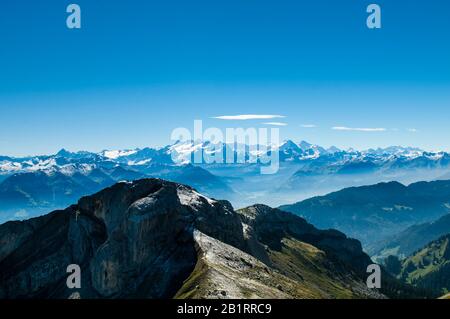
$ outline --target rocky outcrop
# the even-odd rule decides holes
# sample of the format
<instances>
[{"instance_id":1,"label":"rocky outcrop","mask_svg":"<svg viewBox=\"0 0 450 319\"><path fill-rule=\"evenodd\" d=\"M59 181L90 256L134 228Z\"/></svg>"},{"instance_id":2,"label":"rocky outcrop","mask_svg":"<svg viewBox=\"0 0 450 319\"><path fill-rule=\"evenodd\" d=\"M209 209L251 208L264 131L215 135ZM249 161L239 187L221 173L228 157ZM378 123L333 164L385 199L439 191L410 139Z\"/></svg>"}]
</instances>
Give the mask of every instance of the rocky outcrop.
<instances>
[{"instance_id":1,"label":"rocky outcrop","mask_svg":"<svg viewBox=\"0 0 450 319\"><path fill-rule=\"evenodd\" d=\"M9 222L0 226L0 298L169 298L173 297L200 298L258 297L262 298L383 297L379 293L368 290L358 273L370 260L362 251L359 242L348 239L341 233L334 231L319 231L299 217L263 206L254 206L236 213L228 202L210 199L200 194L190 187L157 179L144 179L139 181L119 183L96 194L80 199L77 205L31 220L20 222ZM66 267L71 264L78 264L81 269L81 288L73 290L66 286Z\"/></svg>"},{"instance_id":2,"label":"rocky outcrop","mask_svg":"<svg viewBox=\"0 0 450 319\"><path fill-rule=\"evenodd\" d=\"M95 195L83 198L76 205L44 217L22 222L10 222L0 227L0 236L2 243L0 266L1 289L6 297L67 297L72 293L65 287L66 267L70 264L80 264L83 276L81 297L144 297L161 298L173 296L181 282L190 274L196 262L196 251L192 233L197 229L213 237L238 247L243 243L242 227L239 217L228 203L209 200L188 187L155 179L148 179L130 183L120 183Z\"/></svg>"}]
</instances>

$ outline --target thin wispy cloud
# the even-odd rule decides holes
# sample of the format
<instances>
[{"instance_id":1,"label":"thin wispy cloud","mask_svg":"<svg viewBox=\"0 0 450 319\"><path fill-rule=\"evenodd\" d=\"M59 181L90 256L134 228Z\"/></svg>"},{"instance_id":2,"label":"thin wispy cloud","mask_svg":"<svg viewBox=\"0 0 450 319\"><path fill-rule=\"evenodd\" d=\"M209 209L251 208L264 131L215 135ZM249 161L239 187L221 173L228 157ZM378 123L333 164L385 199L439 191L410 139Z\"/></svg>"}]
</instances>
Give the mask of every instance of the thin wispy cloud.
<instances>
[{"instance_id":1,"label":"thin wispy cloud","mask_svg":"<svg viewBox=\"0 0 450 319\"><path fill-rule=\"evenodd\" d=\"M408 131L414 133L418 132L418 130L414 128L409 128Z\"/></svg>"},{"instance_id":2,"label":"thin wispy cloud","mask_svg":"<svg viewBox=\"0 0 450 319\"><path fill-rule=\"evenodd\" d=\"M221 116L213 117L214 119L227 120L251 120L270 119L281 118L285 118L285 116L279 115L270 115L262 114L256 115L258 114L245 114L241 115L225 115Z\"/></svg>"},{"instance_id":3,"label":"thin wispy cloud","mask_svg":"<svg viewBox=\"0 0 450 319\"><path fill-rule=\"evenodd\" d=\"M316 128L317 126L313 124L303 124L299 126L302 126L300 127L307 128Z\"/></svg>"},{"instance_id":4,"label":"thin wispy cloud","mask_svg":"<svg viewBox=\"0 0 450 319\"><path fill-rule=\"evenodd\" d=\"M266 125L281 126L286 126L289 124L282 122L267 122L262 124Z\"/></svg>"},{"instance_id":5,"label":"thin wispy cloud","mask_svg":"<svg viewBox=\"0 0 450 319\"><path fill-rule=\"evenodd\" d=\"M331 128L334 130L341 131L349 131L366 132L383 132L388 130L385 128L357 128L341 126L336 126Z\"/></svg>"}]
</instances>

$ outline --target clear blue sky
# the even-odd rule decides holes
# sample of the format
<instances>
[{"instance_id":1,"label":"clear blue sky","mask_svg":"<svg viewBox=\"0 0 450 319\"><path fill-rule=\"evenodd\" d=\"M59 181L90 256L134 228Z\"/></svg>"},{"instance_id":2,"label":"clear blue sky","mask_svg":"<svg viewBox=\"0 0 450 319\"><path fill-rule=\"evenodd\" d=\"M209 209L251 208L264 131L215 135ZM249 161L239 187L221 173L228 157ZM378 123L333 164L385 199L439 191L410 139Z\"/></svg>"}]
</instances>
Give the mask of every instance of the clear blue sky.
<instances>
[{"instance_id":1,"label":"clear blue sky","mask_svg":"<svg viewBox=\"0 0 450 319\"><path fill-rule=\"evenodd\" d=\"M267 121L223 121L210 118L214 116L244 114L279 114L287 117L275 121L289 124L280 128L283 137L330 146L365 148L395 144L419 146L428 149L450 149L450 2L445 0L308 0L167 0L161 1L113 0L14 0L0 3L0 154L16 155L52 153L63 147L72 150L92 150L156 146L169 143L171 130L179 126L192 127L194 119L204 119L207 126L258 126ZM373 2L381 4L383 29L370 31L365 25L367 5ZM82 10L82 30L67 30L65 8L70 3L78 3ZM335 126L351 128L383 128L385 131L332 130ZM304 124L312 125L316 128L304 128Z\"/></svg>"}]
</instances>

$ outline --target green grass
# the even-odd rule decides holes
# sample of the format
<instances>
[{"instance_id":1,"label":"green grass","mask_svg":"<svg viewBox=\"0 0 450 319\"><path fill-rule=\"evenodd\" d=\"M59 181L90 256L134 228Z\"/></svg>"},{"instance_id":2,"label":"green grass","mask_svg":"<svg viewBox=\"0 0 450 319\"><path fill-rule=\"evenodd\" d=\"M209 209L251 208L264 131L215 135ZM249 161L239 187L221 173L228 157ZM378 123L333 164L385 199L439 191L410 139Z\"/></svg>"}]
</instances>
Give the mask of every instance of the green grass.
<instances>
[{"instance_id":1,"label":"green grass","mask_svg":"<svg viewBox=\"0 0 450 319\"><path fill-rule=\"evenodd\" d=\"M173 298L178 299L192 299L201 298L204 294L204 289L202 289L206 282L207 281L206 276L209 267L205 264L201 258L199 258L194 269L190 275L185 281L182 286Z\"/></svg>"}]
</instances>

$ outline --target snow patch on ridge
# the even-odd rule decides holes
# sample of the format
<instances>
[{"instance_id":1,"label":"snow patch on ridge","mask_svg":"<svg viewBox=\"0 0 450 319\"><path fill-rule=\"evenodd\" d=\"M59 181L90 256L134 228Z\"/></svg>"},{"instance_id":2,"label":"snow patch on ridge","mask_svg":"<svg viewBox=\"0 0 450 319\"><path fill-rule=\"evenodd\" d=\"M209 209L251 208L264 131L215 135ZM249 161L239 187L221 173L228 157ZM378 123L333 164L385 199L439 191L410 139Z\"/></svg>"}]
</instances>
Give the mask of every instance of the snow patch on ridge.
<instances>
[{"instance_id":1,"label":"snow patch on ridge","mask_svg":"<svg viewBox=\"0 0 450 319\"><path fill-rule=\"evenodd\" d=\"M110 159L116 159L120 157L129 156L134 154L137 153L137 150L111 150L113 151L106 150L108 151L103 151L103 156Z\"/></svg>"},{"instance_id":2,"label":"snow patch on ridge","mask_svg":"<svg viewBox=\"0 0 450 319\"><path fill-rule=\"evenodd\" d=\"M0 171L16 172L22 170L22 166L20 163L12 162L1 162L0 165Z\"/></svg>"},{"instance_id":3,"label":"snow patch on ridge","mask_svg":"<svg viewBox=\"0 0 450 319\"><path fill-rule=\"evenodd\" d=\"M205 196L204 196L193 190L185 187L181 186L177 188L177 195L179 199L181 204L185 206L189 206L195 208L196 208L200 206L205 202L201 200L203 199L206 200L209 205L213 206L216 201L213 200Z\"/></svg>"}]
</instances>

